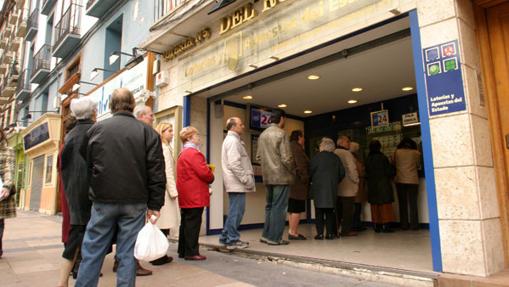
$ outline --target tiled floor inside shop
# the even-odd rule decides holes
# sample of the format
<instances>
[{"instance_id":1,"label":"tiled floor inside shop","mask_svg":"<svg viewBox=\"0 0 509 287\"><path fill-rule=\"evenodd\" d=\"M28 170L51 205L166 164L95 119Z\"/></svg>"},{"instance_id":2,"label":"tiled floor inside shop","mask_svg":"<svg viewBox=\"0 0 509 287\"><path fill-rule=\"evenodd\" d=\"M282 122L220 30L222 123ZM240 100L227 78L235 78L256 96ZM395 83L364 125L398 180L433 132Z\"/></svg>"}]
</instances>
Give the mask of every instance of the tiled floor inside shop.
<instances>
[{"instance_id":1,"label":"tiled floor inside shop","mask_svg":"<svg viewBox=\"0 0 509 287\"><path fill-rule=\"evenodd\" d=\"M284 255L307 257L328 260L362 264L415 271L432 272L432 261L429 230L409 231L397 231L393 233L376 233L370 229L360 232L358 236L331 240L314 240L315 228L313 224L300 225L299 232L309 238L304 241L291 241L290 245L284 246L269 246L259 242L262 230L258 229L241 231L241 239L250 243L250 250L261 252L266 252ZM211 245L218 245L218 235L200 237L200 243Z\"/></svg>"}]
</instances>

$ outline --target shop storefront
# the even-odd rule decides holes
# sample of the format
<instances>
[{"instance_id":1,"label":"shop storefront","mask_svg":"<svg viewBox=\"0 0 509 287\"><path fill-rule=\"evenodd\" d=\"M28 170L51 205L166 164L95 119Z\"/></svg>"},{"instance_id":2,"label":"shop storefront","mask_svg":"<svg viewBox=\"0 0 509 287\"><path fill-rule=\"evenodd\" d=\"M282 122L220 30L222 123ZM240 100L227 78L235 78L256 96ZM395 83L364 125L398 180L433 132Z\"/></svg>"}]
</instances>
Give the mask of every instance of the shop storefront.
<instances>
[{"instance_id":1,"label":"shop storefront","mask_svg":"<svg viewBox=\"0 0 509 287\"><path fill-rule=\"evenodd\" d=\"M58 210L58 196L57 163L61 133L61 119L60 115L52 113L46 113L30 125L22 132L25 155L28 163L28 176L24 191L20 194L24 209L36 211L47 214L55 214Z\"/></svg>"},{"instance_id":2,"label":"shop storefront","mask_svg":"<svg viewBox=\"0 0 509 287\"><path fill-rule=\"evenodd\" d=\"M13 132L8 134L8 144L14 151L16 156L15 173L15 179L17 195L16 201L19 207L24 207L24 197L22 196L25 192L25 188L26 170L27 165L25 155L23 141L23 137L21 131L15 130Z\"/></svg>"},{"instance_id":3,"label":"shop storefront","mask_svg":"<svg viewBox=\"0 0 509 287\"><path fill-rule=\"evenodd\" d=\"M439 5L434 1L335 1L275 0L271 1L238 1L210 15L212 4L199 6L193 15L175 23L146 42L146 48L164 53L161 65L162 78L169 80L159 92L158 111L181 105L183 109L183 125L194 125L207 140L207 145L201 148L210 162L219 165L225 118L238 115L249 125L249 131L244 137L250 155L256 148L256 137L263 128L262 114L281 105L291 115L286 130L303 129L308 137L307 152L312 155L317 139L323 136L349 135L365 147L371 139L380 139L389 156L403 136L413 137L422 149L423 165L419 196L421 223L430 230L427 236L431 257L429 271L485 276L501 271L506 263L504 244L507 240L505 217L505 195L498 193L495 179L500 173L491 149L492 143L488 127L492 116L486 103L476 38L473 11L480 8L468 0ZM220 171L216 171L211 204L206 214L206 234L214 234L222 229L227 203L224 196ZM243 224L253 228L263 222L264 187L260 182L257 186L257 194L250 197ZM311 75L318 76L315 88L306 84ZM364 87L364 93L355 94L354 87ZM194 35L184 41L177 35ZM356 106L347 105L350 100L358 101ZM312 210L303 219L313 219ZM501 184L497 187L507 191L507 184ZM398 90L386 90L393 84ZM363 216L369 222L369 213Z\"/></svg>"}]
</instances>

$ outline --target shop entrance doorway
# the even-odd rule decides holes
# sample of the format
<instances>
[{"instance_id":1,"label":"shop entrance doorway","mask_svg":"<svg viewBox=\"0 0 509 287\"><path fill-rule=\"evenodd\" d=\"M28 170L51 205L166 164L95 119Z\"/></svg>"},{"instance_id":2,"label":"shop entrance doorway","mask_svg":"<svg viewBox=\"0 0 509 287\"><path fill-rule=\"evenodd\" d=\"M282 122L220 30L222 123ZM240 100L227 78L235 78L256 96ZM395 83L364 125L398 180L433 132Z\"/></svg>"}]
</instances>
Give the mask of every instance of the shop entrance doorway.
<instances>
[{"instance_id":1,"label":"shop entrance doorway","mask_svg":"<svg viewBox=\"0 0 509 287\"><path fill-rule=\"evenodd\" d=\"M250 84L242 88L224 94L209 101L209 160L219 166L221 143L226 132L224 126L226 119L233 116L240 117L246 124L246 132L243 137L257 176L262 174L255 158L258 136L266 126L272 109L281 108L289 115L285 129L288 136L294 130L303 130L306 140L305 149L310 159L316 154L319 141L323 137L329 137L335 140L341 135L346 135L359 144L362 158L366 157L370 140L379 140L383 145L382 151L391 159L397 146L404 137L412 138L420 147L421 135L410 30L403 30L385 37L363 44L303 66ZM420 271L432 271L432 265L425 175L421 172L420 177L418 205L420 229L415 231L400 231L398 200L395 188L393 207L396 220L393 225L397 232L389 234L377 234L370 228L371 220L370 208L366 200L362 202L362 220L367 230L354 237L328 241L312 240L315 234L313 201L308 199L306 212L301 214L301 226L299 232L308 237L306 241L292 241L289 246L269 247L258 242L264 221L265 187L258 176L257 193L248 194L242 236L251 243L251 249L263 251L278 252L289 255L315 257L327 260L342 261ZM211 213L218 213L217 208L221 208L221 214L226 217L228 207L227 196L223 196L222 203L215 208L211 205ZM215 189L221 189L220 173L216 173ZM217 243L217 237L208 237L206 241Z\"/></svg>"},{"instance_id":2,"label":"shop entrance doorway","mask_svg":"<svg viewBox=\"0 0 509 287\"><path fill-rule=\"evenodd\" d=\"M30 210L35 211L39 211L41 200L41 196L43 184L44 162L44 156L40 156L33 159L32 164L31 186L30 199Z\"/></svg>"}]
</instances>

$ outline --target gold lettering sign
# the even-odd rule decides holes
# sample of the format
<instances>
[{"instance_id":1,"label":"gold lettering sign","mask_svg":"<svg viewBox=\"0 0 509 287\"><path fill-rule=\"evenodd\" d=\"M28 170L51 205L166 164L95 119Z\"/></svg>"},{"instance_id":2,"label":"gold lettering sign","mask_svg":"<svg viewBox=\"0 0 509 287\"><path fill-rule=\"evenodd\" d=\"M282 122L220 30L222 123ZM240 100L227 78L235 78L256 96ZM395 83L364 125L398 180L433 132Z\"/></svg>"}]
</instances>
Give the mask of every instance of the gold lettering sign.
<instances>
[{"instance_id":1,"label":"gold lettering sign","mask_svg":"<svg viewBox=\"0 0 509 287\"><path fill-rule=\"evenodd\" d=\"M258 14L254 7L252 3L249 3L236 10L231 14L225 17L221 20L220 27L220 34L223 34L243 24L256 17ZM263 0L263 8L262 13L263 13L277 6L280 3L288 1L286 0Z\"/></svg>"},{"instance_id":2,"label":"gold lettering sign","mask_svg":"<svg viewBox=\"0 0 509 287\"><path fill-rule=\"evenodd\" d=\"M203 42L211 37L211 32L209 28L206 28L199 32L198 32L194 38L190 38L185 40L181 42L164 53L164 59L167 61L171 60L188 51L192 49Z\"/></svg>"}]
</instances>

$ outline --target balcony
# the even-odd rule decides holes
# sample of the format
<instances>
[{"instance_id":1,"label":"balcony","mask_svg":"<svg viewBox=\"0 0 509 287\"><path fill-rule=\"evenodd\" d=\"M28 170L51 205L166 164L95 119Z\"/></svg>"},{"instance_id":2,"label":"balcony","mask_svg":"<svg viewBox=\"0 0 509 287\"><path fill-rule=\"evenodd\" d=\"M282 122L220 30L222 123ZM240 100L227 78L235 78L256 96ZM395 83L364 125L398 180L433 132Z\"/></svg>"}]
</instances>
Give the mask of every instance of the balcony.
<instances>
[{"instance_id":1,"label":"balcony","mask_svg":"<svg viewBox=\"0 0 509 287\"><path fill-rule=\"evenodd\" d=\"M8 69L8 65L4 64L0 64L0 74L6 74Z\"/></svg>"},{"instance_id":2,"label":"balcony","mask_svg":"<svg viewBox=\"0 0 509 287\"><path fill-rule=\"evenodd\" d=\"M1 63L9 65L10 64L11 64L14 57L13 58L13 53L7 50L4 54L3 54Z\"/></svg>"},{"instance_id":3,"label":"balcony","mask_svg":"<svg viewBox=\"0 0 509 287\"><path fill-rule=\"evenodd\" d=\"M43 0L42 6L41 9L41 14L49 16L49 14L51 11L54 5L57 1L55 0Z\"/></svg>"},{"instance_id":4,"label":"balcony","mask_svg":"<svg viewBox=\"0 0 509 287\"><path fill-rule=\"evenodd\" d=\"M7 50L7 47L9 43L9 39L8 38L3 36L4 35L0 35L0 49Z\"/></svg>"},{"instance_id":5,"label":"balcony","mask_svg":"<svg viewBox=\"0 0 509 287\"><path fill-rule=\"evenodd\" d=\"M31 92L31 88L30 77L31 74L29 69L25 69L21 75L18 80L16 92L16 97L17 101L23 101L27 98L28 98Z\"/></svg>"},{"instance_id":6,"label":"balcony","mask_svg":"<svg viewBox=\"0 0 509 287\"><path fill-rule=\"evenodd\" d=\"M88 0L87 4L86 5L86 15L92 16L95 17L100 18L105 15L110 8L112 8L117 1L115 0Z\"/></svg>"},{"instance_id":7,"label":"balcony","mask_svg":"<svg viewBox=\"0 0 509 287\"><path fill-rule=\"evenodd\" d=\"M17 88L9 83L6 76L3 80L1 93L0 96L2 97L4 101L8 101L10 97L14 95L16 89Z\"/></svg>"},{"instance_id":8,"label":"balcony","mask_svg":"<svg viewBox=\"0 0 509 287\"><path fill-rule=\"evenodd\" d=\"M39 12L37 8L30 14L30 15L27 22L27 28L28 30L26 34L26 40L29 41L33 40L33 39L37 33L38 29L38 18Z\"/></svg>"},{"instance_id":9,"label":"balcony","mask_svg":"<svg viewBox=\"0 0 509 287\"><path fill-rule=\"evenodd\" d=\"M72 4L63 15L61 19L55 27L55 38L53 54L54 57L63 58L69 54L74 48L76 48L80 41L81 8L81 6L76 4Z\"/></svg>"},{"instance_id":10,"label":"balcony","mask_svg":"<svg viewBox=\"0 0 509 287\"><path fill-rule=\"evenodd\" d=\"M42 46L40 50L36 53L33 59L33 67L31 73L31 82L39 84L43 82L43 80L47 77L50 72L51 60L51 46L47 44Z\"/></svg>"},{"instance_id":11,"label":"balcony","mask_svg":"<svg viewBox=\"0 0 509 287\"><path fill-rule=\"evenodd\" d=\"M16 31L16 36L19 37L25 37L26 35L27 30L28 14L29 13L28 9L23 9L23 11L18 23Z\"/></svg>"},{"instance_id":12,"label":"balcony","mask_svg":"<svg viewBox=\"0 0 509 287\"><path fill-rule=\"evenodd\" d=\"M20 15L20 10L18 9L13 9L10 15L9 22L10 24L15 25Z\"/></svg>"}]
</instances>

